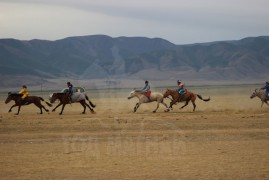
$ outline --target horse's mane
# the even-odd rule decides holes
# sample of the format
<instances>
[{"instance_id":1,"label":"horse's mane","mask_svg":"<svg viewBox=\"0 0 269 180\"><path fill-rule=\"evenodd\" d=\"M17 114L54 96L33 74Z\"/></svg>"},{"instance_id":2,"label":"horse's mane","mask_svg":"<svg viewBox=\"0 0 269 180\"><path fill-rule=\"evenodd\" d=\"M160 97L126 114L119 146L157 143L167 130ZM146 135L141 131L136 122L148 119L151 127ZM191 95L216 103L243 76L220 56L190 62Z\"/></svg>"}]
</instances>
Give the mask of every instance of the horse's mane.
<instances>
[{"instance_id":1,"label":"horse's mane","mask_svg":"<svg viewBox=\"0 0 269 180\"><path fill-rule=\"evenodd\" d=\"M255 89L255 92L260 93L265 93L264 90L263 90L259 88L260 89Z\"/></svg>"},{"instance_id":2,"label":"horse's mane","mask_svg":"<svg viewBox=\"0 0 269 180\"><path fill-rule=\"evenodd\" d=\"M134 92L141 93L145 92L144 91L140 90L134 90Z\"/></svg>"},{"instance_id":3,"label":"horse's mane","mask_svg":"<svg viewBox=\"0 0 269 180\"><path fill-rule=\"evenodd\" d=\"M24 95L22 94L20 94L16 92L8 92L8 95L13 96L19 96L20 97Z\"/></svg>"},{"instance_id":4,"label":"horse's mane","mask_svg":"<svg viewBox=\"0 0 269 180\"><path fill-rule=\"evenodd\" d=\"M177 93L177 89L168 89L166 90L172 91L176 91Z\"/></svg>"}]
</instances>

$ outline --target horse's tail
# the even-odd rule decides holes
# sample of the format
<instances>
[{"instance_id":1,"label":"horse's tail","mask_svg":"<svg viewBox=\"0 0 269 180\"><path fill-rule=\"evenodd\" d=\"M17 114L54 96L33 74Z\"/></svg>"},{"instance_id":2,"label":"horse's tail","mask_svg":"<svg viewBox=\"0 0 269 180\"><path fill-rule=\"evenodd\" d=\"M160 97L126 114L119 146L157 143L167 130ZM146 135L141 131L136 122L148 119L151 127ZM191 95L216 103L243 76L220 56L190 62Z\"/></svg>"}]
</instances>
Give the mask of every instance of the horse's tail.
<instances>
[{"instance_id":1,"label":"horse's tail","mask_svg":"<svg viewBox=\"0 0 269 180\"><path fill-rule=\"evenodd\" d=\"M88 100L90 104L93 108L94 108L97 106L93 104L89 99L87 95L85 95L87 101Z\"/></svg>"},{"instance_id":2,"label":"horse's tail","mask_svg":"<svg viewBox=\"0 0 269 180\"><path fill-rule=\"evenodd\" d=\"M210 97L207 99L203 99L201 95L197 94L197 97L202 100L205 101L210 101Z\"/></svg>"},{"instance_id":3,"label":"horse's tail","mask_svg":"<svg viewBox=\"0 0 269 180\"><path fill-rule=\"evenodd\" d=\"M52 107L52 104L49 103L42 98L43 97L38 97L41 101L45 101L46 104L50 107Z\"/></svg>"}]
</instances>

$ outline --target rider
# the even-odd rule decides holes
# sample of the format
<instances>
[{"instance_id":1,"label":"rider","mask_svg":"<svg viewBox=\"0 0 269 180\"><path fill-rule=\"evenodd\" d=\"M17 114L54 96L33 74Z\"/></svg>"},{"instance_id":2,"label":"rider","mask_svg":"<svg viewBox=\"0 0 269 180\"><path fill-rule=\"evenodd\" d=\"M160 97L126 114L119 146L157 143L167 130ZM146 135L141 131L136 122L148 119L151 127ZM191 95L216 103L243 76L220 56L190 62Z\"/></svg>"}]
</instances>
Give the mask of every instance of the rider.
<instances>
[{"instance_id":1,"label":"rider","mask_svg":"<svg viewBox=\"0 0 269 180\"><path fill-rule=\"evenodd\" d=\"M28 102L24 99L29 96L29 94L27 90L27 86L26 85L22 85L22 88L19 92L19 94L22 94L21 100L22 98L22 104L26 104L24 103Z\"/></svg>"},{"instance_id":2,"label":"rider","mask_svg":"<svg viewBox=\"0 0 269 180\"><path fill-rule=\"evenodd\" d=\"M178 92L180 95L178 101L181 101L183 99L185 92L184 84L179 80L177 80L178 88Z\"/></svg>"},{"instance_id":3,"label":"rider","mask_svg":"<svg viewBox=\"0 0 269 180\"><path fill-rule=\"evenodd\" d=\"M143 89L140 90L144 92L145 92L147 97L150 98L151 91L150 90L149 82L146 80L145 83L145 85Z\"/></svg>"},{"instance_id":4,"label":"rider","mask_svg":"<svg viewBox=\"0 0 269 180\"><path fill-rule=\"evenodd\" d=\"M73 94L73 85L69 82L67 82L68 91L67 92L69 99L70 103L72 101L71 97Z\"/></svg>"},{"instance_id":5,"label":"rider","mask_svg":"<svg viewBox=\"0 0 269 180\"><path fill-rule=\"evenodd\" d=\"M268 83L267 81L265 86L261 88L261 90L265 90L266 97L269 98L269 81Z\"/></svg>"}]
</instances>

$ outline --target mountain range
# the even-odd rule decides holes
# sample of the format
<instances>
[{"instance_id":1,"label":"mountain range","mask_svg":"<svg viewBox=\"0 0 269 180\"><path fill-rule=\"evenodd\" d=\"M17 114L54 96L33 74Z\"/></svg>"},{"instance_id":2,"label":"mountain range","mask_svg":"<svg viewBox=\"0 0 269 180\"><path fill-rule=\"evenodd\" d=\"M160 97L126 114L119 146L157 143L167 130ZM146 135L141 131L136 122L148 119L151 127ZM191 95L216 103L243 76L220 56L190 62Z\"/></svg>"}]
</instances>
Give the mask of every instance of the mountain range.
<instances>
[{"instance_id":1,"label":"mountain range","mask_svg":"<svg viewBox=\"0 0 269 180\"><path fill-rule=\"evenodd\" d=\"M211 42L182 45L176 45L164 39L158 38L136 37L120 37L114 38L104 35L93 35L89 36L70 37L60 40L52 41L33 39L35 40L25 41L13 39L0 39L0 86L10 86L15 83L20 83L19 79L27 78L33 81L40 81L40 79L49 79L66 78L86 80L87 79L138 79L161 80L173 80L177 79L217 81L228 80L238 81L257 80L264 81L269 79L268 71L269 63L269 36L249 37L240 40Z\"/></svg>"}]
</instances>

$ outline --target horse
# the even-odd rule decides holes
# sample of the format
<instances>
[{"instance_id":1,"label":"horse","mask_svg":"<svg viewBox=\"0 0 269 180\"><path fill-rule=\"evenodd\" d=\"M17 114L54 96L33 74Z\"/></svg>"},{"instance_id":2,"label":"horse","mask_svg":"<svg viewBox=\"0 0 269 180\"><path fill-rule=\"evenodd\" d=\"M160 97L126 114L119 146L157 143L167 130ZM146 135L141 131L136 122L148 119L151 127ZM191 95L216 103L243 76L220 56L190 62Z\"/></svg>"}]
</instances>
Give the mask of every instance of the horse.
<instances>
[{"instance_id":1,"label":"horse","mask_svg":"<svg viewBox=\"0 0 269 180\"><path fill-rule=\"evenodd\" d=\"M172 111L172 106L178 102L179 102L180 99L180 102L185 102L185 106L184 104L180 109L182 109L186 106L188 105L189 101L191 101L193 105L193 111L195 111L196 106L195 102L196 98L196 96L200 99L204 101L210 101L210 97L207 99L203 99L201 95L192 93L193 92L187 91L186 92L183 96L183 97L179 97L182 96L182 95L179 94L177 90L174 90L168 89L163 93L163 97L166 98L170 95L171 97L172 95L172 99L170 103L169 110L170 108Z\"/></svg>"},{"instance_id":2,"label":"horse","mask_svg":"<svg viewBox=\"0 0 269 180\"><path fill-rule=\"evenodd\" d=\"M78 102L82 105L84 109L82 113L83 114L85 114L86 109L86 105L89 108L92 113L94 113L94 112L93 108L97 107L90 101L88 97L85 93L77 92L71 96L71 103L75 103ZM53 112L60 106L62 105L62 108L60 113L58 114L62 115L64 108L66 104L70 104L70 99L68 94L66 93L53 93L52 98L51 96L50 102L53 103L58 99L59 99L60 103L51 111ZM91 108L86 102L86 100L88 100L91 106Z\"/></svg>"},{"instance_id":3,"label":"horse","mask_svg":"<svg viewBox=\"0 0 269 180\"><path fill-rule=\"evenodd\" d=\"M134 108L134 112L136 112L140 105L144 103L148 103L156 101L157 102L157 106L155 110L152 112L155 113L159 107L159 105L160 103L164 105L168 111L168 107L167 104L163 101L164 99L163 94L158 92L152 92L150 96L151 97L147 97L145 92L144 92L140 90L134 90L132 91L131 91L128 97L128 99L132 99L133 97L137 97L139 100L138 104L137 102Z\"/></svg>"},{"instance_id":4,"label":"horse","mask_svg":"<svg viewBox=\"0 0 269 180\"><path fill-rule=\"evenodd\" d=\"M40 97L34 96L29 96L22 100L22 94L14 93L9 92L8 95L7 99L5 101L6 104L13 100L15 101L15 104L12 106L11 107L8 112L12 112L12 108L18 106L18 111L16 115L19 115L20 110L21 106L26 105L28 105L34 103L40 110L40 114L43 114L42 109L43 109L47 112L49 112L49 110L44 107L41 103L41 101L44 101L44 99ZM53 106L49 103L45 101L45 102L48 106L52 107Z\"/></svg>"},{"instance_id":5,"label":"horse","mask_svg":"<svg viewBox=\"0 0 269 180\"><path fill-rule=\"evenodd\" d=\"M258 92L257 90L259 89L255 89L255 90L250 97L251 99L255 97L259 97L260 98L262 103L261 106L262 107L265 102L269 107L269 104L266 102L269 100L268 97L267 97L265 92L260 90Z\"/></svg>"}]
</instances>

